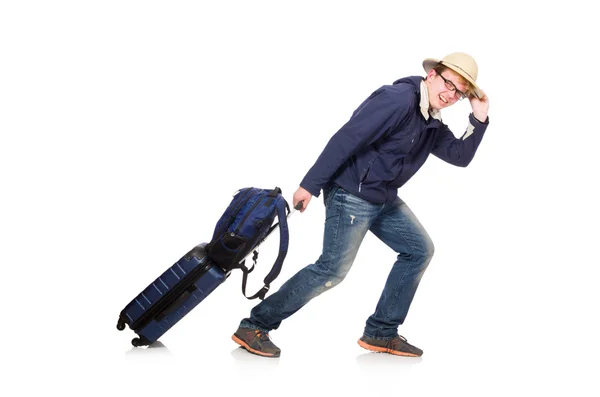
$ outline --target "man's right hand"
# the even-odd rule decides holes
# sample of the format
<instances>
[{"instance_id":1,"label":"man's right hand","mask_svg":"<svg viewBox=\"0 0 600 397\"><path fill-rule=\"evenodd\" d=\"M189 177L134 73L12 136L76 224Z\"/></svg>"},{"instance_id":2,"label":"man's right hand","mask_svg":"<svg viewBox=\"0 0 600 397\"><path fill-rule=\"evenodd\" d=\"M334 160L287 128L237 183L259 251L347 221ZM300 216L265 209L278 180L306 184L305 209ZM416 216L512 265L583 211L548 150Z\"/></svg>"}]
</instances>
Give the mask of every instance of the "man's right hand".
<instances>
[{"instance_id":1,"label":"man's right hand","mask_svg":"<svg viewBox=\"0 0 600 397\"><path fill-rule=\"evenodd\" d=\"M293 196L293 205L295 208L297 204L302 201L302 207L300 210L301 213L305 211L312 197L312 194L310 193L305 189L301 187L299 187Z\"/></svg>"},{"instance_id":2,"label":"man's right hand","mask_svg":"<svg viewBox=\"0 0 600 397\"><path fill-rule=\"evenodd\" d=\"M470 101L473 112L475 118L482 123L485 123L488 117L489 100L486 94L480 89L482 95L481 98L474 97L474 96L470 98Z\"/></svg>"}]
</instances>

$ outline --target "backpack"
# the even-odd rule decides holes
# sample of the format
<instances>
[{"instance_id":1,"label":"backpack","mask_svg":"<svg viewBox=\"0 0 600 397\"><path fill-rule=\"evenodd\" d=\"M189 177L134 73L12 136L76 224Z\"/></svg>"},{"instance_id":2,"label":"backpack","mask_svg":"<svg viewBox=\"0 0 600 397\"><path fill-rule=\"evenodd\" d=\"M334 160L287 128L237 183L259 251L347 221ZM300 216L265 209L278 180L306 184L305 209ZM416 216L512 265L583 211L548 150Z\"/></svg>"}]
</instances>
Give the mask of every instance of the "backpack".
<instances>
[{"instance_id":1,"label":"backpack","mask_svg":"<svg viewBox=\"0 0 600 397\"><path fill-rule=\"evenodd\" d=\"M288 204L281 194L281 189L277 187L272 190L249 187L238 191L216 225L212 239L205 247L209 259L227 272L237 268L243 270L242 292L247 299L264 298L272 281L279 275L284 260L288 250L289 234L287 219L290 209ZM280 230L280 240L279 253L271 270L265 278L263 287L257 293L250 297L246 296L246 284L248 274L254 269L258 256L257 247L278 225ZM253 258L254 263L249 270L245 265L245 259L252 251L254 254ZM276 216L280 221L273 225Z\"/></svg>"}]
</instances>

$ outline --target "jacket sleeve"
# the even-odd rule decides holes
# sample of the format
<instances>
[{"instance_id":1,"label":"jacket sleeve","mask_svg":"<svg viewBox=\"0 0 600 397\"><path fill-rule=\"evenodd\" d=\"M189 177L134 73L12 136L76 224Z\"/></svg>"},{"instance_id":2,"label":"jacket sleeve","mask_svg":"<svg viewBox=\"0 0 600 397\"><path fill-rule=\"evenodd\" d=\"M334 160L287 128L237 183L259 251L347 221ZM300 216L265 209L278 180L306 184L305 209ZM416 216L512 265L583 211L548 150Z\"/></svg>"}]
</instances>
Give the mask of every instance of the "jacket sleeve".
<instances>
[{"instance_id":1,"label":"jacket sleeve","mask_svg":"<svg viewBox=\"0 0 600 397\"><path fill-rule=\"evenodd\" d=\"M457 139L447 125L443 124L437 133L438 135L432 151L435 156L453 165L465 167L470 163L474 156L486 130L489 123L489 118L483 123L477 120L472 113L469 116L469 124L465 132L461 138Z\"/></svg>"},{"instance_id":2,"label":"jacket sleeve","mask_svg":"<svg viewBox=\"0 0 600 397\"><path fill-rule=\"evenodd\" d=\"M300 185L314 196L318 197L322 188L326 185L339 168L358 151L372 144L392 129L390 127L401 121L408 113L410 102L409 98L399 101L397 97L393 98L382 88L376 91L359 106L350 119L338 132L334 134L312 167L303 179Z\"/></svg>"}]
</instances>

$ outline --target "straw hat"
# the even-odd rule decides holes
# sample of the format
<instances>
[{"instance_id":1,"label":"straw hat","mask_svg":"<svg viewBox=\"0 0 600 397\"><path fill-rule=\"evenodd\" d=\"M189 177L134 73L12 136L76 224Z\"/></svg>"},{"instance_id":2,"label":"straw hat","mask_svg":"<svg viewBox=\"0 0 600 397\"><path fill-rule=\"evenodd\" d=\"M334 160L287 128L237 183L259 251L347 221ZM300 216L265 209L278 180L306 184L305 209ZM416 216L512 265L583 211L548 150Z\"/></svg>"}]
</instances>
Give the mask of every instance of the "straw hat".
<instances>
[{"instance_id":1,"label":"straw hat","mask_svg":"<svg viewBox=\"0 0 600 397\"><path fill-rule=\"evenodd\" d=\"M451 54L450 54L440 60L428 58L423 61L423 67L427 73L439 64L441 64L453 70L467 80L474 88L474 94L479 98L483 95L476 83L478 72L478 67L474 59L468 54L460 52L456 52Z\"/></svg>"}]
</instances>

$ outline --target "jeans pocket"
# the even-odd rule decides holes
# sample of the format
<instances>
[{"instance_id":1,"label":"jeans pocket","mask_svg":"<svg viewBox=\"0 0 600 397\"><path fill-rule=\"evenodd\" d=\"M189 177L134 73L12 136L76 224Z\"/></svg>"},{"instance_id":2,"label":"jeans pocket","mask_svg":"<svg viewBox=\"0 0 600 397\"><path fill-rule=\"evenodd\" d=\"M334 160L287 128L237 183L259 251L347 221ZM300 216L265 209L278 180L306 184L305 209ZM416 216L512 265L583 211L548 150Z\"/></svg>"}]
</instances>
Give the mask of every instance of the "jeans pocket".
<instances>
[{"instance_id":1,"label":"jeans pocket","mask_svg":"<svg viewBox=\"0 0 600 397\"><path fill-rule=\"evenodd\" d=\"M329 206L331 202L331 201L335 194L340 188L340 187L334 184L324 189L324 203L325 207Z\"/></svg>"}]
</instances>

